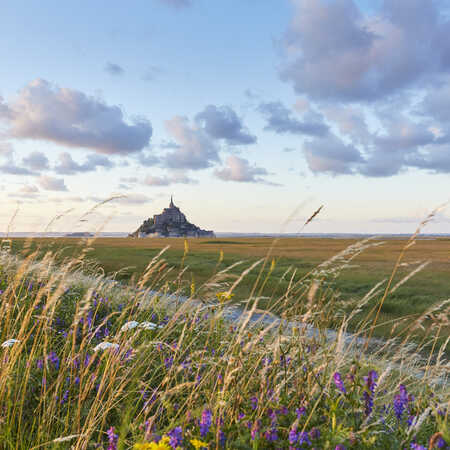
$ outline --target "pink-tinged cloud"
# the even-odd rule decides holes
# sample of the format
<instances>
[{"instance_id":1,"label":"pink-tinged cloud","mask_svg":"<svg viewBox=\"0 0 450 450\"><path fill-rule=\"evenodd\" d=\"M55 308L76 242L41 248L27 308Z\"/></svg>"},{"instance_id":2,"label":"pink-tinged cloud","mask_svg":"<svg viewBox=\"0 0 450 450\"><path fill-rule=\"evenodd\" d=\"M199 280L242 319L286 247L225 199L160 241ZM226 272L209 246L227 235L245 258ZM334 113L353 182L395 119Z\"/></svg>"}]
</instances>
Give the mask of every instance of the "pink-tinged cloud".
<instances>
[{"instance_id":1,"label":"pink-tinged cloud","mask_svg":"<svg viewBox=\"0 0 450 450\"><path fill-rule=\"evenodd\" d=\"M66 191L68 190L64 182L64 179L61 179L48 176L43 176L39 177L38 182L41 188L45 190L52 191Z\"/></svg>"},{"instance_id":2,"label":"pink-tinged cloud","mask_svg":"<svg viewBox=\"0 0 450 450\"><path fill-rule=\"evenodd\" d=\"M450 67L450 20L439 12L439 3L428 0L385 0L379 12L369 15L364 13L354 0L291 0L295 9L295 14L285 37L286 60L280 78L293 84L295 91L317 99L332 99L356 101L365 100L376 100L417 85L434 85L436 76L447 73Z\"/></svg>"},{"instance_id":3,"label":"pink-tinged cloud","mask_svg":"<svg viewBox=\"0 0 450 450\"><path fill-rule=\"evenodd\" d=\"M135 119L131 125L125 122L123 112L119 106L109 105L100 99L69 88L61 88L41 79L36 79L21 90L18 97L8 103L0 102L0 120L7 124L6 134L17 139L28 139L50 141L68 147L87 148L99 153L124 155L140 151L148 145L152 134L152 127L146 119Z\"/></svg>"},{"instance_id":4,"label":"pink-tinged cloud","mask_svg":"<svg viewBox=\"0 0 450 450\"><path fill-rule=\"evenodd\" d=\"M218 149L213 141L202 128L195 125L190 125L186 117L177 116L165 122L165 124L168 132L175 141L179 147L165 156L164 161L165 165L172 169L186 169L197 170L206 168L211 166L213 162L219 162Z\"/></svg>"},{"instance_id":5,"label":"pink-tinged cloud","mask_svg":"<svg viewBox=\"0 0 450 450\"><path fill-rule=\"evenodd\" d=\"M247 182L258 183L266 183L268 182L259 176L269 175L268 174L267 170L263 168L251 165L247 160L233 155L227 157L225 168L215 170L215 175L219 178L225 181Z\"/></svg>"}]
</instances>

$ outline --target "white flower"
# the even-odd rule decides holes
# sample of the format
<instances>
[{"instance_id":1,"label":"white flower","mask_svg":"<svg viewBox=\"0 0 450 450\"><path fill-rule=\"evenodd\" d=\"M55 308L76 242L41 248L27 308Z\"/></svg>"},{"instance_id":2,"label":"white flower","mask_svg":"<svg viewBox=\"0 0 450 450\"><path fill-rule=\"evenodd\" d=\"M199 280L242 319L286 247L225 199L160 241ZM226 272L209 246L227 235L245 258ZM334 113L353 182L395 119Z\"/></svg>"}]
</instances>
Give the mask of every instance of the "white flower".
<instances>
[{"instance_id":1,"label":"white flower","mask_svg":"<svg viewBox=\"0 0 450 450\"><path fill-rule=\"evenodd\" d=\"M165 327L162 325L158 325L152 322L144 321L138 326L140 327L147 330L153 330L157 328L161 328Z\"/></svg>"},{"instance_id":2,"label":"white flower","mask_svg":"<svg viewBox=\"0 0 450 450\"><path fill-rule=\"evenodd\" d=\"M157 326L156 324L152 322L144 321L139 326L144 329L151 330L153 330L157 328Z\"/></svg>"},{"instance_id":3,"label":"white flower","mask_svg":"<svg viewBox=\"0 0 450 450\"><path fill-rule=\"evenodd\" d=\"M2 343L1 346L3 348L11 347L13 344L21 342L19 340L15 339L8 339L8 340Z\"/></svg>"},{"instance_id":4,"label":"white flower","mask_svg":"<svg viewBox=\"0 0 450 450\"><path fill-rule=\"evenodd\" d=\"M134 321L130 321L126 323L121 327L121 331L126 331L134 328L138 326L139 324L138 322Z\"/></svg>"},{"instance_id":5,"label":"white flower","mask_svg":"<svg viewBox=\"0 0 450 450\"><path fill-rule=\"evenodd\" d=\"M115 343L105 342L103 342L99 344L94 348L94 351L103 350L110 348L118 349L119 347L119 345Z\"/></svg>"}]
</instances>

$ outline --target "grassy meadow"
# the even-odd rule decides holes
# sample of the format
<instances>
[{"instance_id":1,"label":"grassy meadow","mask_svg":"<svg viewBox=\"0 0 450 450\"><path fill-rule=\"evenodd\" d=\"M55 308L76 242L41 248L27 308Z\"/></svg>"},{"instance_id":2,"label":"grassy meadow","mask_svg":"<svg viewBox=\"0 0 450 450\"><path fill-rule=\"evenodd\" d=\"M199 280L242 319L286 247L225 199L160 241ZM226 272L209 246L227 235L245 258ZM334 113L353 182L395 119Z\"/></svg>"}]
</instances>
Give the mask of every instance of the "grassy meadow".
<instances>
[{"instance_id":1,"label":"grassy meadow","mask_svg":"<svg viewBox=\"0 0 450 450\"><path fill-rule=\"evenodd\" d=\"M354 239L290 238L249 238L187 239L188 252L183 238L157 239L103 238L90 240L82 239L46 239L34 239L29 245L31 249L40 248L43 255L48 249L56 253L60 259L86 252L86 257L104 270L107 275L127 283L134 283L142 276L149 261L168 245L163 257L170 271L165 274L171 290L180 290L186 295L190 295L194 283L197 297L207 300L215 297L216 286L210 289L208 282L215 274L235 264L234 268L228 272L231 280L221 280L227 289L233 278L262 258L268 259L261 273L260 266L248 273L234 290L233 302L245 302L251 294L260 296L259 307L280 314L296 314L303 299L294 293L280 302L280 298L290 284L298 282L313 273L318 266L359 243ZM409 331L412 323L435 305L450 298L450 239L440 238L436 239L418 239L407 251L401 261L391 287L414 272L413 276L387 296L381 308L379 324L373 334L384 337L399 336L399 330ZM407 243L407 239L390 239L383 241L375 240L368 242L366 247L350 252L333 265L333 270L321 276L320 292L334 308L330 310L328 320L335 324L333 315L348 314L354 310L355 304L369 292L376 284L384 280L378 296L374 296L352 319L349 325L351 329L356 329L362 320L366 319L383 294L383 289L394 269L398 256ZM432 324L432 320L425 317L414 331L416 339L428 338L428 325ZM13 249L18 252L27 241L17 239L13 241ZM441 340L450 334L450 328L445 326L440 330ZM415 273L423 264L427 265ZM184 273L179 277L181 268Z\"/></svg>"},{"instance_id":2,"label":"grassy meadow","mask_svg":"<svg viewBox=\"0 0 450 450\"><path fill-rule=\"evenodd\" d=\"M405 449L449 448L450 432L448 424L449 392L447 351L449 323L448 260L449 240L375 241L362 242L318 239L257 239L159 239L70 239L2 240L0 250L0 449L102 449L106 450L235 449ZM250 314L266 308L302 324L289 330L262 321L250 324L247 318L230 322L223 317L223 307L238 303ZM376 345L357 337L384 336ZM334 340L326 332L330 327L338 331ZM176 300L178 294L188 295L185 301ZM397 260L407 245L403 259ZM418 270L429 259L428 267Z\"/></svg>"}]
</instances>

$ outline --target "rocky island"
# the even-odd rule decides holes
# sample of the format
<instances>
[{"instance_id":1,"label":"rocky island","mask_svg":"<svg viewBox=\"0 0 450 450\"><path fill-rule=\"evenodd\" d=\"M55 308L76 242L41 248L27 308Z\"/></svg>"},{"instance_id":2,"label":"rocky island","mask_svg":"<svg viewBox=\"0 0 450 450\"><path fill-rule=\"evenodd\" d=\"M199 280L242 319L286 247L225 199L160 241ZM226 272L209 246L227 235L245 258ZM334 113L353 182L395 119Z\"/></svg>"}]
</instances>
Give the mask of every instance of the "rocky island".
<instances>
[{"instance_id":1,"label":"rocky island","mask_svg":"<svg viewBox=\"0 0 450 450\"><path fill-rule=\"evenodd\" d=\"M186 217L173 202L173 198L172 197L168 208L164 208L163 212L145 220L139 228L133 233L129 235L132 237L140 238L147 237L215 237L214 232L210 230L204 230L197 226L187 221Z\"/></svg>"}]
</instances>

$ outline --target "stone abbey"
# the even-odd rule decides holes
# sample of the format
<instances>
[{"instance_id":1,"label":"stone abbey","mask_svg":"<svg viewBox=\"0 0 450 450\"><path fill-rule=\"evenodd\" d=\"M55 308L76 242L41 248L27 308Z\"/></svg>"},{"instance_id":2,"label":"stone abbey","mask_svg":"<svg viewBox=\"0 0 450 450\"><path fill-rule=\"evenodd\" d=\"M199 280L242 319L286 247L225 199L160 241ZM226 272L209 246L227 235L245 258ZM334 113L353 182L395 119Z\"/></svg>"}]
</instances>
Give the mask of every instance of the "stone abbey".
<instances>
[{"instance_id":1,"label":"stone abbey","mask_svg":"<svg viewBox=\"0 0 450 450\"><path fill-rule=\"evenodd\" d=\"M161 214L157 214L150 218L144 221L142 225L133 233L129 236L142 238L143 237L215 237L214 232L210 230L204 230L193 224L187 221L186 217L177 206L173 203L173 199L172 197L168 208L165 208Z\"/></svg>"}]
</instances>

